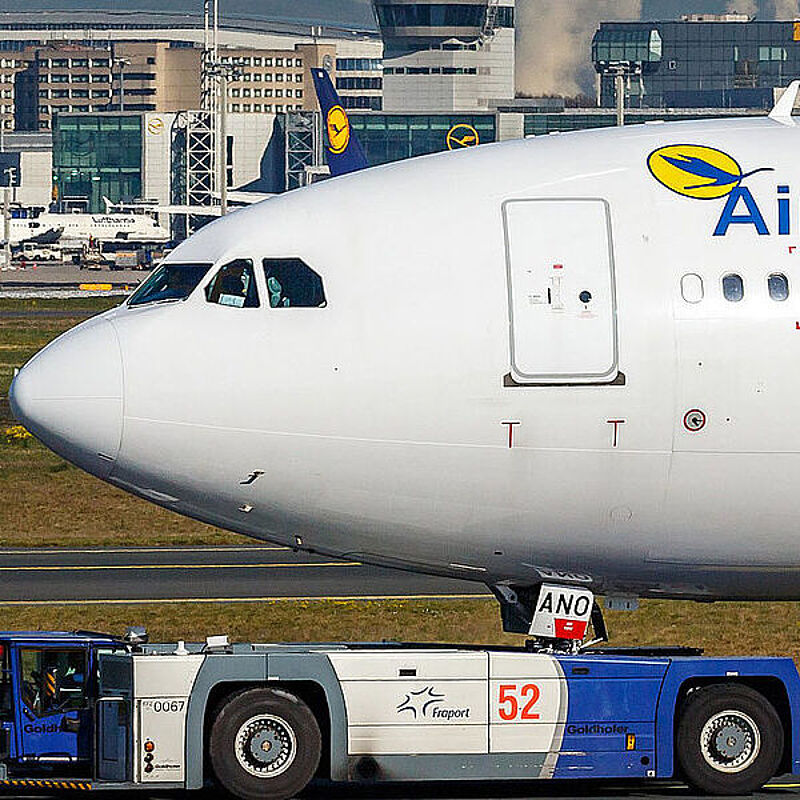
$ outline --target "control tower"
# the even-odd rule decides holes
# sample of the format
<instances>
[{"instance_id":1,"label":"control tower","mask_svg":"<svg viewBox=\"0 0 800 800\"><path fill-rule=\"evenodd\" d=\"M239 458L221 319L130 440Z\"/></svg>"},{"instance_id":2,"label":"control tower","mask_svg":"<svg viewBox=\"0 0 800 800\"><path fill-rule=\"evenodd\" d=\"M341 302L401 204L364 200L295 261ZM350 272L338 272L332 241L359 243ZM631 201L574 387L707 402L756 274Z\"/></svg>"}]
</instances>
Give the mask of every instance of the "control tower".
<instances>
[{"instance_id":1,"label":"control tower","mask_svg":"<svg viewBox=\"0 0 800 800\"><path fill-rule=\"evenodd\" d=\"M372 0L384 43L384 111L393 112L474 112L488 109L490 101L513 99L515 92L514 60L515 56L514 33L515 0L451 0L445 3L434 0Z\"/></svg>"}]
</instances>

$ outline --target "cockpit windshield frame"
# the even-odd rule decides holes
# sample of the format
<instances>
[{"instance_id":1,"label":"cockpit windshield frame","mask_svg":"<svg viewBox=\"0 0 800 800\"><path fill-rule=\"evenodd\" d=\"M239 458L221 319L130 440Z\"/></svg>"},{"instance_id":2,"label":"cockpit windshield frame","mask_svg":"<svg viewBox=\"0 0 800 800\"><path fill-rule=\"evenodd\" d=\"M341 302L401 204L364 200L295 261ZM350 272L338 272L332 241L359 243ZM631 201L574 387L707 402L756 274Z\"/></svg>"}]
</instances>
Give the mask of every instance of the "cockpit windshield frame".
<instances>
[{"instance_id":1,"label":"cockpit windshield frame","mask_svg":"<svg viewBox=\"0 0 800 800\"><path fill-rule=\"evenodd\" d=\"M214 265L209 263L186 262L188 263L171 262L161 264L132 295L127 302L127 307L136 308L157 303L184 301L194 292Z\"/></svg>"}]
</instances>

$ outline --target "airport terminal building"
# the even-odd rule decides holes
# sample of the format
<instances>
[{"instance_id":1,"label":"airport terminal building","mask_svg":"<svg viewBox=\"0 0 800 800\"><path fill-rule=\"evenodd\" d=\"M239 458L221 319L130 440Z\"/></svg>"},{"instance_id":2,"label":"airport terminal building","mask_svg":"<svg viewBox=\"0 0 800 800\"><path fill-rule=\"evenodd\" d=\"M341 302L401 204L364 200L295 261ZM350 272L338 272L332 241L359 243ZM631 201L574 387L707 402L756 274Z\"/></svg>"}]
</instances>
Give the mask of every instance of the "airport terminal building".
<instances>
[{"instance_id":1,"label":"airport terminal building","mask_svg":"<svg viewBox=\"0 0 800 800\"><path fill-rule=\"evenodd\" d=\"M513 99L515 91L515 0L473 0L456 3L443 3L432 0L375 0L375 8L384 44L384 110L392 112L459 112L487 110L493 101Z\"/></svg>"},{"instance_id":2,"label":"airport terminal building","mask_svg":"<svg viewBox=\"0 0 800 800\"><path fill-rule=\"evenodd\" d=\"M655 108L758 108L768 110L774 102L774 89L782 87L800 74L800 21L762 21L738 14L719 15L687 15L677 21L655 22L603 22L593 37L592 60L598 75L599 104L608 109L616 105L615 76L621 72L626 84L626 104L630 107Z\"/></svg>"},{"instance_id":3,"label":"airport terminal building","mask_svg":"<svg viewBox=\"0 0 800 800\"><path fill-rule=\"evenodd\" d=\"M22 6L17 0L0 0L0 120L5 130L51 130L54 115L61 113L93 113L119 110L171 112L201 107L201 59L206 37L203 0L174 0L167 5L155 0L126 0L124 7L109 0L31 0ZM240 74L230 88L232 111L240 113L272 113L317 108L309 68L329 63L346 106L357 108L380 108L383 48L370 6L350 0L338 0L322 9L312 0L295 0L290 4L276 0L227 0L221 7L217 43L219 60L234 62Z\"/></svg>"}]
</instances>

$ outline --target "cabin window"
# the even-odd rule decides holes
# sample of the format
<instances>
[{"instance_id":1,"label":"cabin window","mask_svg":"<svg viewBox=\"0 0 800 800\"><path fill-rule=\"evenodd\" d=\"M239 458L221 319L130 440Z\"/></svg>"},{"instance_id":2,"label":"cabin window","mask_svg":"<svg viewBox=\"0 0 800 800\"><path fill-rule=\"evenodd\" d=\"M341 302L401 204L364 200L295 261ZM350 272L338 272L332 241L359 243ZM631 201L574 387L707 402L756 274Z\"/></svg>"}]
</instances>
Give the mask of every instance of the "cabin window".
<instances>
[{"instance_id":1,"label":"cabin window","mask_svg":"<svg viewBox=\"0 0 800 800\"><path fill-rule=\"evenodd\" d=\"M188 297L197 286L209 270L212 264L187 264L171 263L164 264L155 271L132 296L128 303L130 307L151 303L166 301L182 300Z\"/></svg>"},{"instance_id":2,"label":"cabin window","mask_svg":"<svg viewBox=\"0 0 800 800\"><path fill-rule=\"evenodd\" d=\"M683 276L681 280L681 293L684 300L688 303L699 303L704 298L704 288L702 279L698 274L690 273Z\"/></svg>"},{"instance_id":3,"label":"cabin window","mask_svg":"<svg viewBox=\"0 0 800 800\"><path fill-rule=\"evenodd\" d=\"M304 307L322 307L326 305L326 300L322 278L302 260L298 258L286 258L284 259L263 259L263 264L269 296L269 303L271 308Z\"/></svg>"},{"instance_id":4,"label":"cabin window","mask_svg":"<svg viewBox=\"0 0 800 800\"><path fill-rule=\"evenodd\" d=\"M744 287L743 280L739 274L726 274L722 280L723 294L726 300L730 302L738 302L742 300L744 296Z\"/></svg>"},{"instance_id":5,"label":"cabin window","mask_svg":"<svg viewBox=\"0 0 800 800\"><path fill-rule=\"evenodd\" d=\"M260 306L255 281L255 275L252 261L248 259L235 259L222 267L217 273L211 282L206 288L206 298L208 302L226 306L251 308Z\"/></svg>"},{"instance_id":6,"label":"cabin window","mask_svg":"<svg viewBox=\"0 0 800 800\"><path fill-rule=\"evenodd\" d=\"M769 295L772 300L780 302L785 301L789 296L789 286L787 277L781 273L774 273L768 276L768 285Z\"/></svg>"}]
</instances>

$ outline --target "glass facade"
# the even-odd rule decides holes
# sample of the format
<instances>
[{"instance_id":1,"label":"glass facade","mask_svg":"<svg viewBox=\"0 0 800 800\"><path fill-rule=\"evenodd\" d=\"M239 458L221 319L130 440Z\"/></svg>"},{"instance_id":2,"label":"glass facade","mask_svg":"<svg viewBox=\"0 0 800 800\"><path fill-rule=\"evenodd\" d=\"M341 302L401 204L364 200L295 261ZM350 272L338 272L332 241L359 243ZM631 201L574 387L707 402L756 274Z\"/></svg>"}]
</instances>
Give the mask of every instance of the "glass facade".
<instances>
[{"instance_id":1,"label":"glass facade","mask_svg":"<svg viewBox=\"0 0 800 800\"><path fill-rule=\"evenodd\" d=\"M474 5L446 3L432 4L391 5L375 4L380 25L384 27L481 27L486 19L487 5L485 1Z\"/></svg>"},{"instance_id":2,"label":"glass facade","mask_svg":"<svg viewBox=\"0 0 800 800\"><path fill-rule=\"evenodd\" d=\"M770 108L773 104L773 88L785 86L800 73L800 25L790 21L714 22L674 21L676 22L602 23L593 39L592 54L595 68L601 75L601 106L610 108L615 106L614 80L610 66L615 62L642 63L644 51L643 40L654 30L661 39L660 59L643 62L641 82L635 77L631 80L628 103L632 107L665 107Z\"/></svg>"},{"instance_id":3,"label":"glass facade","mask_svg":"<svg viewBox=\"0 0 800 800\"><path fill-rule=\"evenodd\" d=\"M496 115L444 114L420 115L388 114L372 114L366 115L350 114L351 126L361 143L370 166L381 164L421 155L448 150L448 131L461 124L471 126L478 134L480 143L496 142Z\"/></svg>"},{"instance_id":4,"label":"glass facade","mask_svg":"<svg viewBox=\"0 0 800 800\"><path fill-rule=\"evenodd\" d=\"M578 112L572 113L545 112L537 113L526 113L524 117L524 136L542 135L554 132L565 132L597 128L612 127L616 125L616 113L600 113L593 111ZM625 117L625 125L641 124L654 120L677 121L719 118L719 112L711 111L705 113L695 112L660 114L655 111L638 113L627 111Z\"/></svg>"},{"instance_id":5,"label":"glass facade","mask_svg":"<svg viewBox=\"0 0 800 800\"><path fill-rule=\"evenodd\" d=\"M616 62L620 61L647 64L660 62L662 57L662 41L659 32L654 29L648 30L635 28L626 30L601 30L595 36L592 43L592 58L595 63Z\"/></svg>"},{"instance_id":6,"label":"glass facade","mask_svg":"<svg viewBox=\"0 0 800 800\"><path fill-rule=\"evenodd\" d=\"M109 114L59 114L54 117L53 132L53 179L59 201L69 198L85 199L88 211L96 213L104 211L103 196L114 202L133 200L142 196L142 119L141 115Z\"/></svg>"},{"instance_id":7,"label":"glass facade","mask_svg":"<svg viewBox=\"0 0 800 800\"><path fill-rule=\"evenodd\" d=\"M382 69L382 59L376 58L336 58L336 68L337 72L344 71L376 71Z\"/></svg>"}]
</instances>

